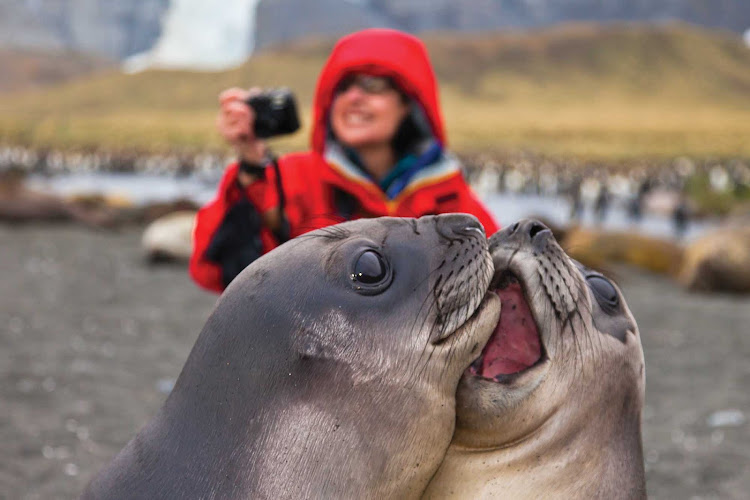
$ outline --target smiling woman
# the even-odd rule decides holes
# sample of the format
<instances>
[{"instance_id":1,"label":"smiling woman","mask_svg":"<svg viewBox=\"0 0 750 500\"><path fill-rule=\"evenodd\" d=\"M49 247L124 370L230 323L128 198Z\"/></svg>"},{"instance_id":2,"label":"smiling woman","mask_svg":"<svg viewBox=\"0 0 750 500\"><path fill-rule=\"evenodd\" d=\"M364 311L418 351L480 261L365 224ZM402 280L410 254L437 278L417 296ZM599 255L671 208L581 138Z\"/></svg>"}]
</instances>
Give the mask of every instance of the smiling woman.
<instances>
[{"instance_id":1,"label":"smiling woman","mask_svg":"<svg viewBox=\"0 0 750 500\"><path fill-rule=\"evenodd\" d=\"M460 212L476 215L488 235L498 230L495 221L465 183L458 160L445 150L446 141L435 76L424 45L416 37L393 30L371 29L348 35L336 44L320 75L313 105L312 151L287 155L278 159L278 169L265 169L270 162L265 142L253 134L255 114L246 101L258 90L229 89L220 95L221 108L217 123L220 133L237 151L238 161L227 168L215 199L199 212L196 223L194 250L190 266L191 276L200 286L220 292L234 276L223 271L226 265L206 254L217 237L227 239L225 220L234 216L238 204L251 207L256 215L256 243L263 246L257 252L244 252L251 255L267 252L287 237L295 237L308 231L347 220L384 216L417 217L432 214ZM232 269L242 268L233 259Z\"/></svg>"}]
</instances>

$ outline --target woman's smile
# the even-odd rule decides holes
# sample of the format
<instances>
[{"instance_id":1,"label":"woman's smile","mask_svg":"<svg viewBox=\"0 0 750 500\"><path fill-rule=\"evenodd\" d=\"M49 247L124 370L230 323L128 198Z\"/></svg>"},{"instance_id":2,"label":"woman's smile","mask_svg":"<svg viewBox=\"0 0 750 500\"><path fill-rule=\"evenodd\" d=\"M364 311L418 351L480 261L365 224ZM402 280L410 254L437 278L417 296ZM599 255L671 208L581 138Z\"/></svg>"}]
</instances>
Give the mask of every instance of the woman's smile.
<instances>
[{"instance_id":1,"label":"woman's smile","mask_svg":"<svg viewBox=\"0 0 750 500\"><path fill-rule=\"evenodd\" d=\"M408 112L408 108L402 96L398 91L391 87L383 89L377 92L368 92L355 83L336 93L331 110L331 124L334 133L338 140L345 145L354 149L378 147L390 147L390 143L398 127Z\"/></svg>"}]
</instances>

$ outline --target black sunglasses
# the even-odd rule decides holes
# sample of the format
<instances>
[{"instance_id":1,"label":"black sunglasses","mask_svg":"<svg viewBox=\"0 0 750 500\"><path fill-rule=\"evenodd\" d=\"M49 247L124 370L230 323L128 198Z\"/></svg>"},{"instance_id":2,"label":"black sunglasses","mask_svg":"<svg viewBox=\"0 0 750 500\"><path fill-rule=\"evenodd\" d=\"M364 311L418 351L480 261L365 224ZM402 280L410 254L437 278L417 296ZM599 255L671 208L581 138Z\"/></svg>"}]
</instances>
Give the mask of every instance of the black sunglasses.
<instances>
[{"instance_id":1,"label":"black sunglasses","mask_svg":"<svg viewBox=\"0 0 750 500\"><path fill-rule=\"evenodd\" d=\"M363 74L352 74L343 78L336 87L336 94L348 91L352 86L356 86L364 92L368 94L381 94L397 88L392 79L388 77Z\"/></svg>"}]
</instances>

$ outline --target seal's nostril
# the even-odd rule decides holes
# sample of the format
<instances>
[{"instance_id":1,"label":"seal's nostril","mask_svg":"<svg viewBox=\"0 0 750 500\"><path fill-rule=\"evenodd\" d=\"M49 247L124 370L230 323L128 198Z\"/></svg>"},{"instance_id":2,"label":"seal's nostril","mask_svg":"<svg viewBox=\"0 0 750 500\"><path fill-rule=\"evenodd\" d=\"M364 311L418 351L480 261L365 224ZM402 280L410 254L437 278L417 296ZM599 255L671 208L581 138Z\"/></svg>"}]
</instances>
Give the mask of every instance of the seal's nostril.
<instances>
[{"instance_id":1,"label":"seal's nostril","mask_svg":"<svg viewBox=\"0 0 750 500\"><path fill-rule=\"evenodd\" d=\"M519 223L517 222L513 224L510 229L510 234L514 234L518 228L519 227Z\"/></svg>"},{"instance_id":2,"label":"seal's nostril","mask_svg":"<svg viewBox=\"0 0 750 500\"><path fill-rule=\"evenodd\" d=\"M436 227L439 234L449 239L454 239L470 235L475 236L479 231L484 237L484 230L481 224L476 217L467 214L457 213L437 215L435 218Z\"/></svg>"},{"instance_id":3,"label":"seal's nostril","mask_svg":"<svg viewBox=\"0 0 750 500\"><path fill-rule=\"evenodd\" d=\"M547 229L543 224L536 222L532 222L529 229L529 235L532 240L538 233L539 233Z\"/></svg>"},{"instance_id":4,"label":"seal's nostril","mask_svg":"<svg viewBox=\"0 0 750 500\"><path fill-rule=\"evenodd\" d=\"M463 228L462 228L459 232L465 235L470 235L475 233L484 237L485 233L484 228L480 225L470 225Z\"/></svg>"}]
</instances>

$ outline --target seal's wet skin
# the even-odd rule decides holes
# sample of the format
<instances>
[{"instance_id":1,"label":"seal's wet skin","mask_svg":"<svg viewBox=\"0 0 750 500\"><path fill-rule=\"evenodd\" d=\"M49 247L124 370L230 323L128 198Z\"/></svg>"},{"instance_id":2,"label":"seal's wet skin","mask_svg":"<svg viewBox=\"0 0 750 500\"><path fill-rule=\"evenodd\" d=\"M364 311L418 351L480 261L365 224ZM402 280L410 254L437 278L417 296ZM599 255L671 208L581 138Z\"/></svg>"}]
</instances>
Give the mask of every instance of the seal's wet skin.
<instances>
[{"instance_id":1,"label":"seal's wet skin","mask_svg":"<svg viewBox=\"0 0 750 500\"><path fill-rule=\"evenodd\" d=\"M496 271L489 289L502 299L502 314L489 342L464 375L458 387L456 431L443 463L425 492L427 498L501 498L505 499L578 498L634 499L646 497L640 425L645 386L644 361L638 328L618 288L610 280L570 259L559 246L549 230L538 222L526 219L491 236L489 245Z\"/></svg>"},{"instance_id":2,"label":"seal's wet skin","mask_svg":"<svg viewBox=\"0 0 750 500\"><path fill-rule=\"evenodd\" d=\"M199 337L171 394L160 411L90 484L83 498L419 498L443 459L454 431L456 388L461 377L489 339L500 315L500 299L487 291L494 271L485 235L475 217L448 215L413 220L384 218L351 222L305 234L257 260L240 274L225 291Z\"/></svg>"}]
</instances>

